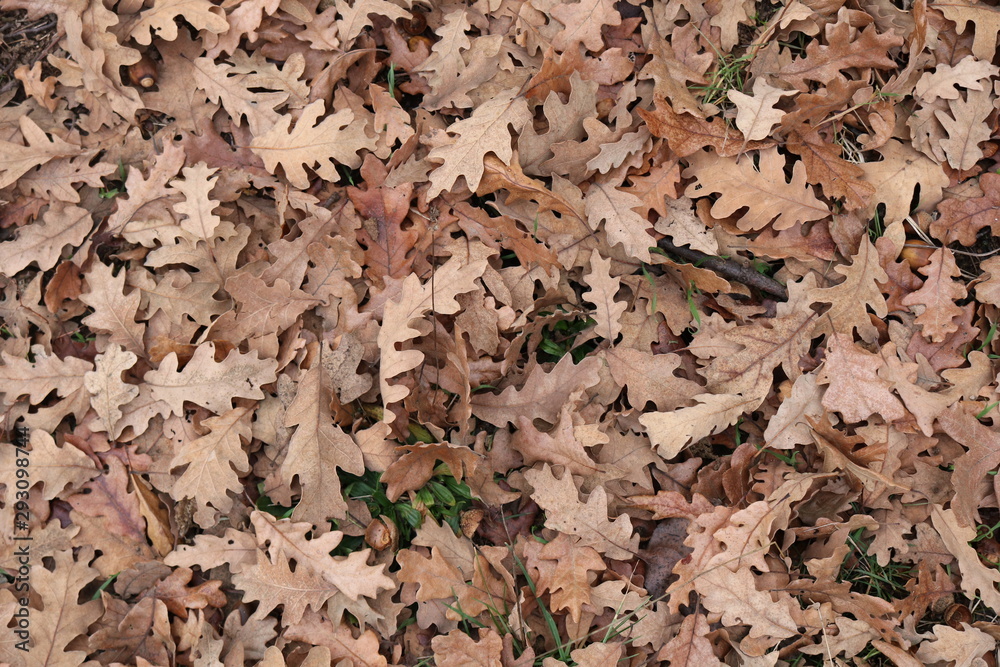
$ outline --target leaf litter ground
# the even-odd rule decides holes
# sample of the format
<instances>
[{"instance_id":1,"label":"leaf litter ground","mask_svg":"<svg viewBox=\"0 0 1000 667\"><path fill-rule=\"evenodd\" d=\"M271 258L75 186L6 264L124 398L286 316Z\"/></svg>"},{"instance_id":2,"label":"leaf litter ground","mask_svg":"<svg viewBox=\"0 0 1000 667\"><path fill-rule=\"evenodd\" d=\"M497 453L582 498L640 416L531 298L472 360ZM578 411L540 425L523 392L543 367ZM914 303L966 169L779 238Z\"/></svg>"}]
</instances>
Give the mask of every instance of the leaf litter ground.
<instances>
[{"instance_id":1,"label":"leaf litter ground","mask_svg":"<svg viewBox=\"0 0 1000 667\"><path fill-rule=\"evenodd\" d=\"M0 379L4 445L0 450L1 663L16 665L296 665L993 664L1000 636L997 380L999 298L996 10L989 4L742 2L480 0L474 3L371 0L147 0L0 0Z\"/></svg>"}]
</instances>

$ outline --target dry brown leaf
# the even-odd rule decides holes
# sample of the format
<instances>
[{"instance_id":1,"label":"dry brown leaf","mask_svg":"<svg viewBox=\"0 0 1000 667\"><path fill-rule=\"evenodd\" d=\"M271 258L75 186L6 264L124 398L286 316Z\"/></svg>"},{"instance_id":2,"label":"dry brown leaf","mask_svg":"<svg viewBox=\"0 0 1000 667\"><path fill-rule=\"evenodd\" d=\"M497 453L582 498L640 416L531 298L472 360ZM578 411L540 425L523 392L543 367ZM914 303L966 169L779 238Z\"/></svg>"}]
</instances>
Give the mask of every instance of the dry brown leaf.
<instances>
[{"instance_id":1,"label":"dry brown leaf","mask_svg":"<svg viewBox=\"0 0 1000 667\"><path fill-rule=\"evenodd\" d=\"M354 113L349 109L342 109L320 121L319 117L325 113L325 103L318 99L303 109L295 124L294 129L289 130L292 119L290 115L284 115L266 132L255 137L250 146L252 151L262 159L267 169L273 173L279 165L283 168L285 176L292 185L303 190L309 186L309 179L304 167L313 168L319 176L327 180L338 181L337 162L353 168L360 166L361 158L357 155L358 151L374 149L374 142L366 135L362 126L355 122Z\"/></svg>"},{"instance_id":2,"label":"dry brown leaf","mask_svg":"<svg viewBox=\"0 0 1000 667\"><path fill-rule=\"evenodd\" d=\"M209 433L196 440L186 442L170 462L171 471L187 465L183 472L177 477L171 490L172 496L179 501L186 497L198 501L198 508L194 517L197 523L206 528L215 525L216 510L228 515L234 500L227 492L237 496L243 486L239 478L251 470L243 445L250 440L250 411L244 408L236 408L221 415L204 420L203 425L209 429Z\"/></svg>"},{"instance_id":3,"label":"dry brown leaf","mask_svg":"<svg viewBox=\"0 0 1000 667\"><path fill-rule=\"evenodd\" d=\"M526 102L512 89L497 94L489 101L479 106L468 119L458 121L449 126L448 133L458 137L444 137L441 143L430 152L427 159L441 164L432 171L430 177L431 186L427 194L429 199L444 191L451 189L459 177L463 177L470 191L477 191L484 172L484 158L489 153L493 153L505 164L510 164L513 153L507 128L512 125L516 133L531 119Z\"/></svg>"},{"instance_id":4,"label":"dry brown leaf","mask_svg":"<svg viewBox=\"0 0 1000 667\"><path fill-rule=\"evenodd\" d=\"M737 158L726 158L703 152L695 153L688 158L690 165L683 175L696 177L696 181L687 187L684 194L692 198L719 194L711 210L713 217L721 218L731 215L741 208L749 209L737 222L741 231L757 231L772 223L775 230L787 229L798 223L823 219L830 214L829 207L819 200L807 185L804 165L797 163L793 166L791 182L787 182L784 173L785 158L774 148L760 151L759 169L754 169L748 164L739 164Z\"/></svg>"},{"instance_id":5,"label":"dry brown leaf","mask_svg":"<svg viewBox=\"0 0 1000 667\"><path fill-rule=\"evenodd\" d=\"M546 511L546 526L564 533L578 536L582 545L591 547L611 559L627 559L636 554L638 546L638 535L633 535L631 524L627 515L621 515L612 522L607 518L607 494L603 487L598 486L593 490L585 503L578 500L578 491L571 474L564 472L561 479L554 476L549 465L545 464L542 469L533 469L525 472L525 477L535 490L531 497Z\"/></svg>"},{"instance_id":6,"label":"dry brown leaf","mask_svg":"<svg viewBox=\"0 0 1000 667\"><path fill-rule=\"evenodd\" d=\"M967 292L964 285L953 280L962 274L956 263L954 254L949 248L940 248L930 255L929 265L920 268L919 272L927 277L920 289L903 298L902 303L908 306L919 306L915 322L921 326L924 337L933 342L940 342L958 328L953 320L963 312L954 302L965 298Z\"/></svg>"},{"instance_id":7,"label":"dry brown leaf","mask_svg":"<svg viewBox=\"0 0 1000 667\"><path fill-rule=\"evenodd\" d=\"M184 415L183 403L187 401L204 407L218 415L233 409L232 399L238 397L253 399L263 399L264 395L259 387L275 381L276 360L259 360L256 352L241 354L235 350L231 351L222 362L215 361L215 344L206 343L197 347L192 357L181 371L177 371L179 361L176 352L172 352L161 361L158 369L147 372L142 379L151 387L154 398L166 402L175 415Z\"/></svg>"},{"instance_id":8,"label":"dry brown leaf","mask_svg":"<svg viewBox=\"0 0 1000 667\"><path fill-rule=\"evenodd\" d=\"M788 91L772 86L765 79L759 78L754 80L753 87L753 95L748 95L737 90L728 91L727 96L736 106L739 110L735 121L736 125L742 132L747 141L755 141L764 139L769 136L774 126L780 123L785 112L775 108L781 97L795 95L794 91Z\"/></svg>"},{"instance_id":9,"label":"dry brown leaf","mask_svg":"<svg viewBox=\"0 0 1000 667\"><path fill-rule=\"evenodd\" d=\"M331 381L321 364L315 364L299 382L295 396L285 413L284 427L296 427L288 444L288 450L280 469L280 478L288 485L296 476L302 491L302 498L293 515L295 519L303 519L315 523L321 523L332 517L343 517L348 508L341 495L337 468L356 474L362 474L364 470L362 453L355 441L334 422L330 407L332 396Z\"/></svg>"},{"instance_id":10,"label":"dry brown leaf","mask_svg":"<svg viewBox=\"0 0 1000 667\"><path fill-rule=\"evenodd\" d=\"M643 414L639 419L649 434L650 439L657 452L666 460L676 457L687 445L720 431L737 422L744 413L755 408L760 403L757 397L747 398L738 394L711 394L703 393L692 398L699 403L695 406L677 409L672 412L655 412Z\"/></svg>"}]
</instances>

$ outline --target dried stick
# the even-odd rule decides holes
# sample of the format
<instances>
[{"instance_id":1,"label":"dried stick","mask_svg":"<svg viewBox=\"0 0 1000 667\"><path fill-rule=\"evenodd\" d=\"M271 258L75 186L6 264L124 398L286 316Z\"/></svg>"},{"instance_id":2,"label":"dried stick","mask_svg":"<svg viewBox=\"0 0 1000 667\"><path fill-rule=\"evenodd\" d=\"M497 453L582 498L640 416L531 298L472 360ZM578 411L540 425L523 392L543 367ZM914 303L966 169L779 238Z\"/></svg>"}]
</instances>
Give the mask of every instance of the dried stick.
<instances>
[{"instance_id":1,"label":"dried stick","mask_svg":"<svg viewBox=\"0 0 1000 667\"><path fill-rule=\"evenodd\" d=\"M674 245L669 238L664 238L658 241L658 247L669 253L686 260L701 267L709 269L728 279L733 280L754 288L783 300L787 300L788 296L787 289L781 284L773 279L737 262L732 260L710 255L698 250Z\"/></svg>"}]
</instances>

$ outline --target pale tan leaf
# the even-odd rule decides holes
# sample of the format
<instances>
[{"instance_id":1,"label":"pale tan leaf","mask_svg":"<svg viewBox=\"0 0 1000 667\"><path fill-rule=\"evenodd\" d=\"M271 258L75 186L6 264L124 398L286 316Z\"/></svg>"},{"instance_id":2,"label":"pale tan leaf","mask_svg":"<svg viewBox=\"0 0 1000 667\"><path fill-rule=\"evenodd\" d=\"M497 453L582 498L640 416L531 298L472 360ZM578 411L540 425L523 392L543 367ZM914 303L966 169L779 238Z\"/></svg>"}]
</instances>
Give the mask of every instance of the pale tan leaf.
<instances>
[{"instance_id":1,"label":"pale tan leaf","mask_svg":"<svg viewBox=\"0 0 1000 667\"><path fill-rule=\"evenodd\" d=\"M818 384L829 384L821 402L828 410L840 412L848 423L860 422L875 413L888 421L902 419L906 411L899 399L891 392L890 383L878 377L878 370L884 363L880 356L866 351L854 343L852 336L845 334L836 334L831 338L828 348L826 361L818 377Z\"/></svg>"},{"instance_id":2,"label":"pale tan leaf","mask_svg":"<svg viewBox=\"0 0 1000 667\"><path fill-rule=\"evenodd\" d=\"M220 103L233 118L238 120L245 116L256 140L266 133L272 133L274 126L284 118L289 118L289 114L279 114L275 109L284 103L289 97L289 93L282 91L261 91L260 88L269 86L268 82L260 81L261 77L225 63L217 63L214 59L207 57L193 59L187 69L189 75L198 89L203 90L210 101ZM300 129L297 124L296 132ZM269 163L265 157L265 164Z\"/></svg>"},{"instance_id":3,"label":"pale tan leaf","mask_svg":"<svg viewBox=\"0 0 1000 667\"><path fill-rule=\"evenodd\" d=\"M560 51L577 48L577 44L581 43L590 51L600 51L604 45L601 28L605 25L618 26L621 22L621 17L611 0L582 0L576 3L559 3L552 11L552 16L565 26L553 39L553 46Z\"/></svg>"},{"instance_id":4,"label":"pale tan leaf","mask_svg":"<svg viewBox=\"0 0 1000 667\"><path fill-rule=\"evenodd\" d=\"M281 477L288 485L296 476L302 489L302 500L296 507L292 517L319 524L332 517L343 518L347 508L341 495L337 468L359 475L364 473L363 457L360 449L351 437L335 424L330 409L332 390L330 380L320 364L314 364L300 382L294 399L285 412L284 425L296 427L288 446L288 452L281 466Z\"/></svg>"},{"instance_id":5,"label":"pale tan leaf","mask_svg":"<svg viewBox=\"0 0 1000 667\"><path fill-rule=\"evenodd\" d=\"M343 43L347 44L360 34L364 28L372 26L370 15L377 15L389 18L393 21L409 17L409 13L401 7L385 0L356 0L351 4L343 0L336 0L335 4L340 15L337 22L337 30L338 36Z\"/></svg>"},{"instance_id":6,"label":"pale tan leaf","mask_svg":"<svg viewBox=\"0 0 1000 667\"><path fill-rule=\"evenodd\" d=\"M169 42L178 38L178 25L174 19L181 17L197 29L213 33L225 33L230 27L222 10L207 0L154 0L151 7L139 13L129 27L128 34L140 44L146 45L150 44L152 35Z\"/></svg>"},{"instance_id":7,"label":"pale tan leaf","mask_svg":"<svg viewBox=\"0 0 1000 667\"><path fill-rule=\"evenodd\" d=\"M31 648L27 655L26 666L31 667L41 667L49 665L78 665L85 662L87 651L71 650L68 645L79 637L87 637L89 625L101 617L101 602L94 600L79 603L81 591L101 574L88 564L95 554L93 548L85 547L78 552L76 561L72 550L53 553L54 567L51 571L39 565L31 570L31 589L39 596L44 609L33 609L30 616L35 622L31 628Z\"/></svg>"},{"instance_id":8,"label":"pale tan leaf","mask_svg":"<svg viewBox=\"0 0 1000 667\"><path fill-rule=\"evenodd\" d=\"M626 301L615 301L615 297L621 285L620 278L610 276L611 260L602 258L598 252L594 251L590 257L591 270L584 278L584 282L590 287L589 291L583 293L584 299L595 305L594 318L597 323L597 333L611 344L614 345L622 329L621 318L627 307Z\"/></svg>"},{"instance_id":9,"label":"pale tan leaf","mask_svg":"<svg viewBox=\"0 0 1000 667\"><path fill-rule=\"evenodd\" d=\"M43 215L43 220L22 228L15 240L0 243L0 266L4 275L13 276L34 261L40 270L47 271L59 262L64 246L79 246L93 227L93 219L88 211L78 206L54 204Z\"/></svg>"},{"instance_id":10,"label":"pale tan leaf","mask_svg":"<svg viewBox=\"0 0 1000 667\"><path fill-rule=\"evenodd\" d=\"M600 469L587 453L583 445L574 434L574 421L571 414L573 406L569 405L563 407L558 422L550 432L542 432L535 428L530 418L520 415L516 422L518 429L511 440L511 446L522 454L526 465L531 465L539 461L564 466L575 474L586 475L597 473Z\"/></svg>"},{"instance_id":11,"label":"pale tan leaf","mask_svg":"<svg viewBox=\"0 0 1000 667\"><path fill-rule=\"evenodd\" d=\"M851 265L837 265L833 270L846 278L838 284L827 288L812 287L805 292L811 301L833 304L816 323L816 334L833 332L851 334L856 329L863 340L873 343L878 333L867 311L869 306L877 317L884 318L888 314L887 305L879 286L888 280L888 276L880 264L877 250L868 238L862 238L857 253L851 257Z\"/></svg>"},{"instance_id":12,"label":"pale tan leaf","mask_svg":"<svg viewBox=\"0 0 1000 667\"><path fill-rule=\"evenodd\" d=\"M388 380L417 367L423 359L423 352L411 349L397 349L403 344L419 335L420 331L412 327L413 320L424 317L433 307L435 314L453 314L459 311L461 305L454 299L457 295L476 289L475 280L486 270L486 259L478 259L466 264L459 257L454 257L436 270L434 279L422 284L416 274L411 274L404 280L400 297L385 304L382 326L378 335L378 345L382 352L379 374L383 404L387 405L401 400L409 394L409 389L403 385L389 385Z\"/></svg>"},{"instance_id":13,"label":"pale tan leaf","mask_svg":"<svg viewBox=\"0 0 1000 667\"><path fill-rule=\"evenodd\" d=\"M0 387L5 395L7 402L11 402L26 394L31 404L41 403L53 390L59 396L64 397L84 388L84 375L93 369L93 364L77 357L67 357L63 359L48 353L42 345L33 345L30 350L34 361L30 361L26 358L14 357L5 351L0 352L4 365L0 367Z\"/></svg>"},{"instance_id":14,"label":"pale tan leaf","mask_svg":"<svg viewBox=\"0 0 1000 667\"><path fill-rule=\"evenodd\" d=\"M324 100L317 100L303 109L293 129L289 131L292 115L282 115L266 133L254 137L250 149L263 160L267 169L273 174L279 165L283 167L286 178L294 187L304 190L309 186L309 177L304 167L312 167L320 177L329 181L338 181L340 176L336 168L337 163L356 168L362 163L357 151L375 149L374 141L365 134L364 127L355 122L353 110L345 108L319 121L325 109Z\"/></svg>"},{"instance_id":15,"label":"pale tan leaf","mask_svg":"<svg viewBox=\"0 0 1000 667\"><path fill-rule=\"evenodd\" d=\"M923 286L917 291L907 295L902 300L903 305L919 307L914 311L918 313L915 323L921 325L924 337L933 342L942 342L951 333L955 332L958 327L954 320L963 310L954 302L965 298L967 291L964 284L953 280L962 274L956 263L954 253L948 248L940 248L931 254L929 265L920 268L919 272L926 276Z\"/></svg>"},{"instance_id":16,"label":"pale tan leaf","mask_svg":"<svg viewBox=\"0 0 1000 667\"><path fill-rule=\"evenodd\" d=\"M518 96L518 90L512 89L496 94L493 98L477 107L469 118L451 124L446 132L451 135L440 145L433 148L427 157L430 162L442 163L429 174L431 184L427 194L428 200L453 186L459 177L464 177L470 191L476 191L484 172L484 159L487 153L493 153L505 164L510 164L513 153L508 126L512 126L516 134L531 118L525 98Z\"/></svg>"},{"instance_id":17,"label":"pale tan leaf","mask_svg":"<svg viewBox=\"0 0 1000 667\"><path fill-rule=\"evenodd\" d=\"M184 415L183 403L187 401L204 407L217 414L233 409L232 399L239 397L257 400L265 398L260 386L276 381L276 360L259 360L256 352L242 354L234 350L221 362L214 361L215 347L214 343L204 343L198 347L182 371L177 371L179 363L176 352L171 352L161 362L158 369L147 372L142 379L151 386L154 398L165 401L175 415Z\"/></svg>"},{"instance_id":18,"label":"pale tan leaf","mask_svg":"<svg viewBox=\"0 0 1000 667\"><path fill-rule=\"evenodd\" d=\"M917 657L926 664L943 663L943 662L980 667L986 667L987 663L983 656L993 652L996 646L997 640L989 634L966 623L962 623L960 629L942 625L935 625L932 631L935 639L922 641L917 651Z\"/></svg>"},{"instance_id":19,"label":"pale tan leaf","mask_svg":"<svg viewBox=\"0 0 1000 667\"><path fill-rule=\"evenodd\" d=\"M41 496L44 500L49 501L64 495L68 486L71 493L78 489L102 472L96 463L80 450L68 443L58 446L51 434L39 429L33 429L29 437L29 442L31 446L30 459L31 468L37 471L44 484L44 488ZM0 449L0 474L5 475L5 479L16 480L18 458L23 463L23 451L19 453L17 447L8 446Z\"/></svg>"},{"instance_id":20,"label":"pale tan leaf","mask_svg":"<svg viewBox=\"0 0 1000 667\"><path fill-rule=\"evenodd\" d=\"M634 349L618 346L605 351L603 356L616 383L627 387L629 402L635 408L643 410L647 402L654 402L658 411L666 411L678 408L685 404L696 395L704 392L704 387L695 382L674 375L674 371L678 369L683 361L680 355L671 353L663 354L654 354Z\"/></svg>"},{"instance_id":21,"label":"pale tan leaf","mask_svg":"<svg viewBox=\"0 0 1000 667\"><path fill-rule=\"evenodd\" d=\"M541 365L534 366L520 390L510 385L498 394L481 393L474 396L471 400L473 412L479 418L499 426L515 422L520 414L532 419L539 418L554 424L562 407L573 393L596 385L599 381L598 370L601 362L595 357L588 357L575 366L571 355L565 355L547 374Z\"/></svg>"},{"instance_id":22,"label":"pale tan leaf","mask_svg":"<svg viewBox=\"0 0 1000 667\"><path fill-rule=\"evenodd\" d=\"M113 267L103 263L95 263L86 275L88 291L81 295L80 299L96 311L82 320L93 331L106 332L110 334L109 342L120 344L123 348L140 356L145 356L146 352L144 341L145 325L135 320L140 301L140 295L136 289L124 295L124 288L126 272L119 269L118 276L113 276Z\"/></svg>"},{"instance_id":23,"label":"pale tan leaf","mask_svg":"<svg viewBox=\"0 0 1000 667\"><path fill-rule=\"evenodd\" d=\"M745 412L754 410L760 401L755 397L747 398L738 394L700 394L692 398L700 403L694 407L680 408L671 412L653 412L642 414L639 419L641 424L646 428L655 449L663 458L669 460L676 456L688 445L712 434L720 432L738 421Z\"/></svg>"},{"instance_id":24,"label":"pale tan leaf","mask_svg":"<svg viewBox=\"0 0 1000 667\"><path fill-rule=\"evenodd\" d=\"M209 194L219 177L210 178L218 169L209 169L203 161L192 167L185 167L181 170L185 179L172 181L171 188L181 193L185 201L174 204L173 209L181 216L180 227L197 238L210 239L221 220L213 211L218 205L220 201L210 199Z\"/></svg>"},{"instance_id":25,"label":"pale tan leaf","mask_svg":"<svg viewBox=\"0 0 1000 667\"><path fill-rule=\"evenodd\" d=\"M256 563L245 566L238 572L233 575L233 585L244 592L244 599L259 601L257 612L264 617L279 605L283 606L282 619L289 625L299 622L308 608L319 611L330 598L337 594L338 590L334 585L307 570L291 572L287 557L280 553L272 564L263 551L258 550L256 554Z\"/></svg>"},{"instance_id":26,"label":"pale tan leaf","mask_svg":"<svg viewBox=\"0 0 1000 667\"><path fill-rule=\"evenodd\" d=\"M1000 592L997 591L996 584L1000 583L1000 572L995 568L987 568L980 560L976 550L969 545L970 541L976 538L976 529L970 526L961 526L954 511L950 509L945 510L941 505L933 504L931 518L935 529L951 553L957 560L961 575L961 588L972 599L981 598L990 608L1000 608Z\"/></svg>"},{"instance_id":27,"label":"pale tan leaf","mask_svg":"<svg viewBox=\"0 0 1000 667\"><path fill-rule=\"evenodd\" d=\"M634 195L614 187L611 182L595 181L587 191L585 203L588 222L592 229L596 229L603 220L608 241L612 245L621 244L629 257L645 262L650 262L649 248L656 244L648 229L652 226L633 209L641 207L641 201Z\"/></svg>"},{"instance_id":28,"label":"pale tan leaf","mask_svg":"<svg viewBox=\"0 0 1000 667\"><path fill-rule=\"evenodd\" d=\"M724 665L715 655L710 641L706 636L711 629L704 614L692 614L685 617L677 634L660 651L657 655L658 660L667 660L672 665L679 667L712 667Z\"/></svg>"},{"instance_id":29,"label":"pale tan leaf","mask_svg":"<svg viewBox=\"0 0 1000 667\"><path fill-rule=\"evenodd\" d=\"M169 467L171 471L187 466L177 477L171 490L172 497L179 502L186 497L197 501L197 510L194 517L197 524L207 529L215 524L216 510L226 515L233 506L233 497L228 494L238 495L242 488L240 476L250 472L250 465L244 445L250 441L250 411L245 408L235 408L219 416L206 419L201 423L209 429L209 433L197 439L184 442L170 462Z\"/></svg>"},{"instance_id":30,"label":"pale tan leaf","mask_svg":"<svg viewBox=\"0 0 1000 667\"><path fill-rule=\"evenodd\" d=\"M992 61L996 50L997 35L1000 30L1000 11L991 6L959 2L936 5L946 18L956 23L956 30L959 34L970 32L974 34L972 49L973 55L979 60L987 63ZM969 26L970 22L974 24L974 29Z\"/></svg>"},{"instance_id":31,"label":"pale tan leaf","mask_svg":"<svg viewBox=\"0 0 1000 667\"><path fill-rule=\"evenodd\" d=\"M862 179L874 186L875 192L864 211L869 218L873 216L879 204L885 204L883 224L888 225L903 220L910 212L916 189L920 188L916 210L924 210L942 200L942 188L949 186L949 179L938 164L915 150L910 144L891 138L887 143L877 149L884 159L877 162L866 162L859 165L865 173Z\"/></svg>"},{"instance_id":32,"label":"pale tan leaf","mask_svg":"<svg viewBox=\"0 0 1000 667\"><path fill-rule=\"evenodd\" d=\"M103 430L107 431L110 437L117 438L123 428L119 424L122 414L121 407L139 395L139 386L125 383L122 378L122 373L132 367L137 360L137 356L131 352L124 351L120 345L112 344L100 355L95 358L95 370L84 374L84 385L93 397L92 404L101 419ZM95 424L91 430L98 430Z\"/></svg>"},{"instance_id":33,"label":"pale tan leaf","mask_svg":"<svg viewBox=\"0 0 1000 667\"><path fill-rule=\"evenodd\" d=\"M954 65L947 63L938 63L933 71L925 71L921 76L914 89L914 95L927 102L940 98L952 100L959 99L960 93L956 86L971 90L981 91L986 89L981 82L999 74L1000 69L989 62L980 60L971 55L966 55Z\"/></svg>"},{"instance_id":34,"label":"pale tan leaf","mask_svg":"<svg viewBox=\"0 0 1000 667\"><path fill-rule=\"evenodd\" d=\"M600 572L606 569L606 565L596 550L565 534L561 534L541 548L540 559L554 561L554 566L547 570L537 583L539 591L549 590L552 609L568 609L573 622L579 622L584 605L591 603L591 579L589 572Z\"/></svg>"},{"instance_id":35,"label":"pale tan leaf","mask_svg":"<svg viewBox=\"0 0 1000 667\"><path fill-rule=\"evenodd\" d=\"M990 139L992 133L985 119L994 109L994 98L990 91L969 91L965 100L960 98L949 102L950 115L940 110L935 112L935 116L948 133L948 138L939 142L947 156L949 164L955 169L961 171L971 169L984 155L979 144Z\"/></svg>"},{"instance_id":36,"label":"pale tan leaf","mask_svg":"<svg viewBox=\"0 0 1000 667\"><path fill-rule=\"evenodd\" d=\"M477 642L460 630L454 630L447 634L434 637L431 641L435 664L440 667L501 667L501 658L502 640L496 632L488 628L480 631L480 638Z\"/></svg>"},{"instance_id":37,"label":"pale tan leaf","mask_svg":"<svg viewBox=\"0 0 1000 667\"><path fill-rule=\"evenodd\" d=\"M748 625L750 637L770 637L779 639L798 635L797 624L790 612L791 597L786 594L781 601L776 603L768 592L757 590L754 576L749 568L743 568L734 572L725 567L716 567L706 572L695 581L696 588L702 595L702 603L706 609L721 614L723 623L728 626Z\"/></svg>"},{"instance_id":38,"label":"pale tan leaf","mask_svg":"<svg viewBox=\"0 0 1000 667\"><path fill-rule=\"evenodd\" d=\"M19 116L20 129L25 145L0 139L0 188L4 188L15 182L32 168L44 164L53 158L74 156L81 152L80 148L72 145L55 136L49 138L37 124L29 118L26 113Z\"/></svg>"},{"instance_id":39,"label":"pale tan leaf","mask_svg":"<svg viewBox=\"0 0 1000 667\"><path fill-rule=\"evenodd\" d=\"M397 585L384 574L385 565L368 565L366 561L370 553L370 549L358 549L346 556L334 556L329 555L341 542L344 533L333 530L307 540L307 534L313 531L313 523L297 523L287 519L278 520L266 513L254 511L251 516L259 544L263 549L265 542L270 544L268 551L274 561L281 555L322 577L337 587L342 594L353 600L363 597L376 598L380 591L394 589Z\"/></svg>"},{"instance_id":40,"label":"pale tan leaf","mask_svg":"<svg viewBox=\"0 0 1000 667\"><path fill-rule=\"evenodd\" d=\"M797 223L823 219L830 214L829 207L818 199L807 182L805 170L800 161L793 164L791 182L786 181L784 171L785 157L774 148L759 151L759 169L754 169L745 157L741 163L737 158L727 158L704 152L698 152L688 158L690 165L683 176L694 176L697 181L688 186L683 194L693 198L715 193L719 194L711 209L713 218L724 218L743 208L749 209L737 222L741 231L757 231L772 223L775 230L789 229Z\"/></svg>"},{"instance_id":41,"label":"pale tan leaf","mask_svg":"<svg viewBox=\"0 0 1000 667\"><path fill-rule=\"evenodd\" d=\"M585 503L580 501L577 488L570 473L565 471L561 479L554 477L549 465L545 464L542 469L532 469L525 472L525 477L535 490L531 497L546 511L546 526L560 532L578 536L582 545L589 546L608 557L617 560L628 559L635 555L638 548L639 535L634 535L629 517L623 514L612 521L608 520L607 493L601 485L593 490Z\"/></svg>"},{"instance_id":42,"label":"pale tan leaf","mask_svg":"<svg viewBox=\"0 0 1000 667\"><path fill-rule=\"evenodd\" d=\"M741 130L748 141L765 139L771 132L774 126L778 124L786 112L774 108L782 97L796 94L795 91L782 90L771 85L763 78L755 78L753 86L753 95L748 95L737 90L731 90L727 92L728 98L737 106L736 126Z\"/></svg>"}]
</instances>

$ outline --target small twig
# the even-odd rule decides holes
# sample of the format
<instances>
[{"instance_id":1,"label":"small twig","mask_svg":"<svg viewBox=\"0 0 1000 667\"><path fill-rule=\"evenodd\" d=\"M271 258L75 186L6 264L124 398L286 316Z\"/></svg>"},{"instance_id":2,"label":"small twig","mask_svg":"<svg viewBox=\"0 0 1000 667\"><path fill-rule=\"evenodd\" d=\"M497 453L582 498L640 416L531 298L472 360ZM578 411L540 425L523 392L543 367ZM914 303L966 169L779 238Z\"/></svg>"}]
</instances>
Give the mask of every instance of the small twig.
<instances>
[{"instance_id":1,"label":"small twig","mask_svg":"<svg viewBox=\"0 0 1000 667\"><path fill-rule=\"evenodd\" d=\"M52 28L57 25L57 17L53 14L46 15L52 18L44 18L34 23L26 25L4 36L7 38L23 35L27 35L36 34Z\"/></svg>"},{"instance_id":2,"label":"small twig","mask_svg":"<svg viewBox=\"0 0 1000 667\"><path fill-rule=\"evenodd\" d=\"M787 289L777 281L737 262L732 260L710 255L698 250L674 245L669 238L662 238L657 246L669 253L677 256L701 267L709 269L723 276L759 290L783 300L787 300L788 296Z\"/></svg>"},{"instance_id":3,"label":"small twig","mask_svg":"<svg viewBox=\"0 0 1000 667\"><path fill-rule=\"evenodd\" d=\"M46 57L58 43L64 34L58 31L45 49L35 55L30 65ZM0 87L0 94L6 93L9 90L20 83L19 79L12 77ZM9 76L9 72L14 66L19 63L15 60L0 72L0 77Z\"/></svg>"}]
</instances>

